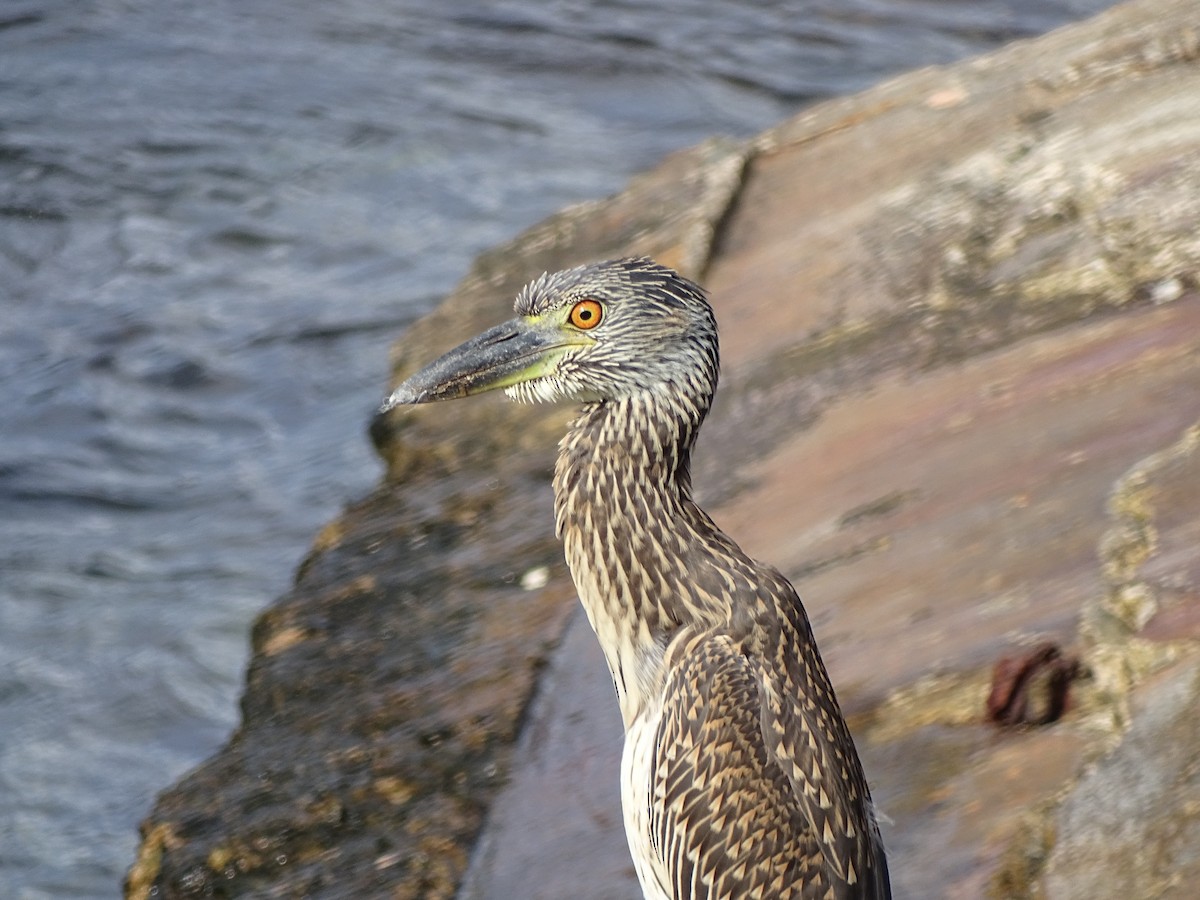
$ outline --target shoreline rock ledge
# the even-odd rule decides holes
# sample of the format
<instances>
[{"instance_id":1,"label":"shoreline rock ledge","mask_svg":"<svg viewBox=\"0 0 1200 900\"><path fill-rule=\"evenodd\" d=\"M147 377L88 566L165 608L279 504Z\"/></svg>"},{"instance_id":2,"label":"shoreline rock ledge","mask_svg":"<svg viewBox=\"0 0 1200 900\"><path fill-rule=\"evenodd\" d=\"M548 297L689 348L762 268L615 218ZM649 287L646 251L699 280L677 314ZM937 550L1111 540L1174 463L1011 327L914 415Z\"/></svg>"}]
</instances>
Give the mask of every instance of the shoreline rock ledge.
<instances>
[{"instance_id":1,"label":"shoreline rock ledge","mask_svg":"<svg viewBox=\"0 0 1200 900\"><path fill-rule=\"evenodd\" d=\"M479 259L455 293L395 345L393 382L454 342L505 316L520 284L541 271L614 255L650 254L707 284L722 326L724 382L696 458L695 481L703 503L748 552L777 564L800 588L874 785L898 897L1185 898L1200 884L1200 180L1200 18L1194 0L1135 0L1086 22L952 66L915 71L853 97L818 105L749 142L714 140L669 158L612 198L569 209ZM516 406L497 396L446 407L398 411L370 428L388 475L318 535L291 588L256 621L240 725L223 749L162 793L141 828L141 847L125 884L126 897L636 898L618 817L619 726L603 667L579 613L552 529L549 478L556 440L570 411ZM994 665L1050 646L1079 662L1064 716L1050 724L998 728L984 719Z\"/></svg>"}]
</instances>

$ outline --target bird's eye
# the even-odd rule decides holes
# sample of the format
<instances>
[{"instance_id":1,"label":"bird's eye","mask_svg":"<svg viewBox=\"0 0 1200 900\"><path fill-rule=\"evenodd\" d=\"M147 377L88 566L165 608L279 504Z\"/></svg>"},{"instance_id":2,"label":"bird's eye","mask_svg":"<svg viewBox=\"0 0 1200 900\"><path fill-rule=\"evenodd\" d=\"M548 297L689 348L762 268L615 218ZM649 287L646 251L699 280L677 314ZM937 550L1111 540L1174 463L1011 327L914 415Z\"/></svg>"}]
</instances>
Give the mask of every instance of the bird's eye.
<instances>
[{"instance_id":1,"label":"bird's eye","mask_svg":"<svg viewBox=\"0 0 1200 900\"><path fill-rule=\"evenodd\" d=\"M589 330L600 324L603 314L603 307L598 301L590 299L584 299L575 304L570 313L569 318L570 323L581 330Z\"/></svg>"}]
</instances>

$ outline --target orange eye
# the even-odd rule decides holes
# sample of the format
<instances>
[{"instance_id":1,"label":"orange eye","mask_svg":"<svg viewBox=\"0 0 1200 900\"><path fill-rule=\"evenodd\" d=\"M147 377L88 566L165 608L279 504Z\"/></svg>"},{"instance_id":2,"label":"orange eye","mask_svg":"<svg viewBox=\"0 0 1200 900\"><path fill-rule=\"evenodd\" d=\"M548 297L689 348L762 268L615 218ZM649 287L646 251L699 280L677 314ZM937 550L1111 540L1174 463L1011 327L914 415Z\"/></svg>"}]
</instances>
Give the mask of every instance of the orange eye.
<instances>
[{"instance_id":1,"label":"orange eye","mask_svg":"<svg viewBox=\"0 0 1200 900\"><path fill-rule=\"evenodd\" d=\"M597 300L585 299L575 304L570 313L569 320L575 327L584 330L589 330L600 324L603 314L603 307Z\"/></svg>"}]
</instances>

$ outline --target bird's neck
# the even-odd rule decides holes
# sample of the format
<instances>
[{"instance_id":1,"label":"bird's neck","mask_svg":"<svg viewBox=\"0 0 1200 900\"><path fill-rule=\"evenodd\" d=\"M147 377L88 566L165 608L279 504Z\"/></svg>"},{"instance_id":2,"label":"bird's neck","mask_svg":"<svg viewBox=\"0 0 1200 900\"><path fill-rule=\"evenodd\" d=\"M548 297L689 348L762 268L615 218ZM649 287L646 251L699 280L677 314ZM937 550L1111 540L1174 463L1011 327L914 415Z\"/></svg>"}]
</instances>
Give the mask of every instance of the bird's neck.
<instances>
[{"instance_id":1,"label":"bird's neck","mask_svg":"<svg viewBox=\"0 0 1200 900\"><path fill-rule=\"evenodd\" d=\"M679 629L729 612L703 586L710 580L696 574L713 568L710 561L729 542L691 500L689 462L692 445L707 410L707 398L700 402L648 392L619 400L587 405L562 441L555 473L556 523L579 596L604 651L628 727L648 699L657 693L664 651Z\"/></svg>"}]
</instances>

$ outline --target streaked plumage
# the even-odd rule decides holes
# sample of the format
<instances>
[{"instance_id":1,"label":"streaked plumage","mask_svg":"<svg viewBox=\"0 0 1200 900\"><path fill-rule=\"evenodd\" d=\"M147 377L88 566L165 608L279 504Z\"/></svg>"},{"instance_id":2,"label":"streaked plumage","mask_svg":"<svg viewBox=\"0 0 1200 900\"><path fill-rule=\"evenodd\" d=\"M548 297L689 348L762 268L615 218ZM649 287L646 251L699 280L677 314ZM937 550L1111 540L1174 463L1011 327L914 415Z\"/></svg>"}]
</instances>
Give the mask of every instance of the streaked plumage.
<instances>
[{"instance_id":1,"label":"streaked plumage","mask_svg":"<svg viewBox=\"0 0 1200 900\"><path fill-rule=\"evenodd\" d=\"M576 587L612 674L627 734L621 777L625 828L646 898L889 898L887 867L865 777L800 601L792 585L776 570L750 559L691 499L689 455L716 388L718 365L716 324L701 288L647 259L603 263L543 276L522 290L515 305L518 318L453 351L399 387L388 404L422 402L504 386L518 399L577 399L585 406L562 442L554 476L556 525ZM584 302L598 302L595 320L575 321Z\"/></svg>"}]
</instances>

